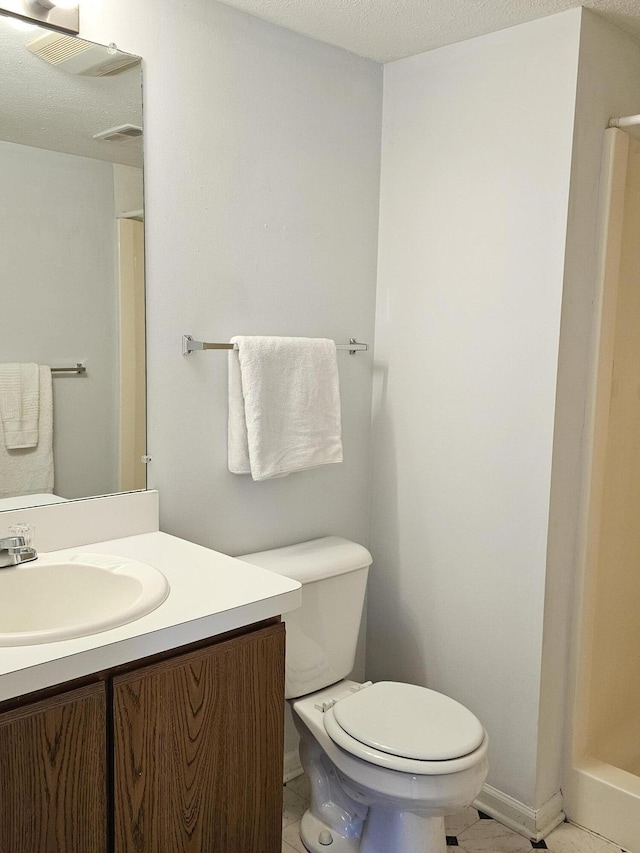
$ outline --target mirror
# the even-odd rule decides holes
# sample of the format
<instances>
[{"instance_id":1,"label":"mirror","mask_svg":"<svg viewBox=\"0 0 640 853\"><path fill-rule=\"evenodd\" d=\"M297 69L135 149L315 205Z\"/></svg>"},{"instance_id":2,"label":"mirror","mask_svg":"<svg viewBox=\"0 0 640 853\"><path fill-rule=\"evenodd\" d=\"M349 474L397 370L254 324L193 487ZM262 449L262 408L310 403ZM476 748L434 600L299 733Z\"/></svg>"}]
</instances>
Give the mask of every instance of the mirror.
<instances>
[{"instance_id":1,"label":"mirror","mask_svg":"<svg viewBox=\"0 0 640 853\"><path fill-rule=\"evenodd\" d=\"M146 417L144 315L144 254L142 172L142 83L140 58L70 36L0 17L0 282L3 320L0 341L0 510L145 488Z\"/></svg>"}]
</instances>

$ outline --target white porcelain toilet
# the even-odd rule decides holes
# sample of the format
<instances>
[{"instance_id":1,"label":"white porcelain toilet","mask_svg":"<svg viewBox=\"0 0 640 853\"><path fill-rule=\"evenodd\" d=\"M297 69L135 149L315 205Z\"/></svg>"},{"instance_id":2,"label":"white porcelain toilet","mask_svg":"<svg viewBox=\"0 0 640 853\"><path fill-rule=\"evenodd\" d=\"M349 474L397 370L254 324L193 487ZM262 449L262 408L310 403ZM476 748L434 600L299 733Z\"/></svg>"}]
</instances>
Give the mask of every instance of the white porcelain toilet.
<instances>
[{"instance_id":1,"label":"white porcelain toilet","mask_svg":"<svg viewBox=\"0 0 640 853\"><path fill-rule=\"evenodd\" d=\"M394 682L358 684L344 679L353 667L371 555L364 547L337 537L328 537L238 558L302 582L302 607L286 615L287 641L285 689L300 736L300 759L311 784L311 804L301 821L301 838L310 853L446 853L444 817L465 807L476 798L487 775L487 734L475 716L456 701L424 687Z\"/></svg>"}]
</instances>

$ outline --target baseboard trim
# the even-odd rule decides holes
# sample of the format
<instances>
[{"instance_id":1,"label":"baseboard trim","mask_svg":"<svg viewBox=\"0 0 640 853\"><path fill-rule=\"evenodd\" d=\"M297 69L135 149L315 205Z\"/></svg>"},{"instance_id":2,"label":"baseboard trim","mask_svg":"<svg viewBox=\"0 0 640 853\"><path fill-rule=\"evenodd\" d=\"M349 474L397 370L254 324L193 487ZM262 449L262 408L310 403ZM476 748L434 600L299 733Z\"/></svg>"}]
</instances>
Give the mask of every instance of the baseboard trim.
<instances>
[{"instance_id":1,"label":"baseboard trim","mask_svg":"<svg viewBox=\"0 0 640 853\"><path fill-rule=\"evenodd\" d=\"M289 781L303 774L303 769L300 763L299 755L297 748L284 754L283 771L283 780L285 784Z\"/></svg>"},{"instance_id":2,"label":"baseboard trim","mask_svg":"<svg viewBox=\"0 0 640 853\"><path fill-rule=\"evenodd\" d=\"M566 819L562 807L562 793L558 791L540 808L536 810L520 802L489 785L484 785L480 794L473 804L476 808L527 838L533 841L540 841L556 827Z\"/></svg>"}]
</instances>

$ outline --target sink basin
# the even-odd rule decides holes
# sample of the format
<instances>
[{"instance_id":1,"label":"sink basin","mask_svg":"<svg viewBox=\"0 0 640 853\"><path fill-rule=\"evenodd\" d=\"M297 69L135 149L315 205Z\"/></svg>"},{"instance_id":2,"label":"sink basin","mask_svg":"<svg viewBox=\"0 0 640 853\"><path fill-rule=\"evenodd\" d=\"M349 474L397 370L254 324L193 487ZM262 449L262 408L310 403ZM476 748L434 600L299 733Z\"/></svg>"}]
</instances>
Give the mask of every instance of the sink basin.
<instances>
[{"instance_id":1,"label":"sink basin","mask_svg":"<svg viewBox=\"0 0 640 853\"><path fill-rule=\"evenodd\" d=\"M0 646L28 645L82 637L127 624L153 611L165 600L169 592L169 585L164 575L152 566L139 561L96 554L80 553L58 561L44 557L17 567L0 570Z\"/></svg>"}]
</instances>

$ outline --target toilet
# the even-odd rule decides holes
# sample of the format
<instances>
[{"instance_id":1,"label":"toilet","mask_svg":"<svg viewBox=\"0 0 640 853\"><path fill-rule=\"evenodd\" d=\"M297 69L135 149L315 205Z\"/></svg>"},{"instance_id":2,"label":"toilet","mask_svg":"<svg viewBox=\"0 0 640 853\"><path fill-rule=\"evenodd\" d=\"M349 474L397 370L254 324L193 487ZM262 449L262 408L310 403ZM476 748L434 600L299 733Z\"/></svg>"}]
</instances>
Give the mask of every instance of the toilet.
<instances>
[{"instance_id":1,"label":"toilet","mask_svg":"<svg viewBox=\"0 0 640 853\"><path fill-rule=\"evenodd\" d=\"M476 798L487 775L487 735L477 717L452 698L420 686L388 681L360 684L345 678L353 669L368 572L373 557L362 545L334 536L238 557L242 560L296 580L302 584L302 606L283 617L287 628L285 691L300 738L300 759L311 785L311 802L301 821L301 839L309 853L446 853L444 817L465 807Z\"/></svg>"}]
</instances>

